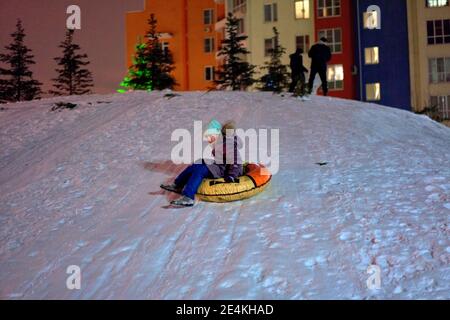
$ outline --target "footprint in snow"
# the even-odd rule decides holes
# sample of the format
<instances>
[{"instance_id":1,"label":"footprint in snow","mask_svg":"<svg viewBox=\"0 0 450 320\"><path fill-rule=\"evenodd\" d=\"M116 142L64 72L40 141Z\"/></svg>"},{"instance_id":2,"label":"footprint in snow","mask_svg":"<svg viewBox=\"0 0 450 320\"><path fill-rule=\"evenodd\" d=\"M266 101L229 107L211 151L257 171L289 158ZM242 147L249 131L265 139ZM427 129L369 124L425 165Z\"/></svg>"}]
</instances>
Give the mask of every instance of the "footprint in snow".
<instances>
[{"instance_id":1,"label":"footprint in snow","mask_svg":"<svg viewBox=\"0 0 450 320\"><path fill-rule=\"evenodd\" d=\"M339 237L339 239L343 241L347 241L351 240L352 236L352 233L350 232L342 232Z\"/></svg>"},{"instance_id":2,"label":"footprint in snow","mask_svg":"<svg viewBox=\"0 0 450 320\"><path fill-rule=\"evenodd\" d=\"M305 266L308 267L313 267L316 263L315 259L313 258L309 258L311 259L307 259L304 263Z\"/></svg>"}]
</instances>

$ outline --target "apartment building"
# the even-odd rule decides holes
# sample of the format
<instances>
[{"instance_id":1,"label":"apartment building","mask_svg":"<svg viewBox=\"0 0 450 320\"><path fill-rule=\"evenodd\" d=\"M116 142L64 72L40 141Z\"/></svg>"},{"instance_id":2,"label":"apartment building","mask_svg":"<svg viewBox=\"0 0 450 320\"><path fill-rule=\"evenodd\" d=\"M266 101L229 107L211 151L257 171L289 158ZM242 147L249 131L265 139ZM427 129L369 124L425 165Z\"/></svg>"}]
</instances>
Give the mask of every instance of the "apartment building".
<instances>
[{"instance_id":1,"label":"apartment building","mask_svg":"<svg viewBox=\"0 0 450 320\"><path fill-rule=\"evenodd\" d=\"M411 94L412 106L415 111L420 111L429 106L438 106L442 117L445 119L450 119L450 11L449 0L421 0L419 1L407 1L409 26L409 56L411 63L411 75L410 79L412 91Z\"/></svg>"},{"instance_id":2,"label":"apartment building","mask_svg":"<svg viewBox=\"0 0 450 320\"><path fill-rule=\"evenodd\" d=\"M408 50L408 29L407 0L355 0L355 8L357 16L355 20L357 41L355 61L358 67L357 96L358 100L373 102L403 109L411 110L410 87L410 68ZM412 2L422 2L416 0Z\"/></svg>"},{"instance_id":3,"label":"apartment building","mask_svg":"<svg viewBox=\"0 0 450 320\"><path fill-rule=\"evenodd\" d=\"M308 68L310 63L307 53L311 45L314 41L314 18L312 0L226 0L225 6L227 12L232 12L240 21L240 31L248 36L245 44L251 53L247 58L250 63L257 66L263 66L265 62L269 60L270 51L274 46L274 36L273 29L275 26L280 34L279 43L285 48L287 53L283 58L283 64L289 64L289 54L295 52L297 47L303 48L305 52L304 59L305 64Z\"/></svg>"},{"instance_id":4,"label":"apartment building","mask_svg":"<svg viewBox=\"0 0 450 320\"><path fill-rule=\"evenodd\" d=\"M327 75L330 89L329 95L342 98L353 99L357 98L356 91L355 49L354 13L352 0L314 0L315 32L314 37L316 41L323 37L327 38L332 52L332 58L329 63Z\"/></svg>"},{"instance_id":5,"label":"apartment building","mask_svg":"<svg viewBox=\"0 0 450 320\"><path fill-rule=\"evenodd\" d=\"M175 89L184 91L195 90L204 90L209 88L213 85L214 71L218 64L216 57L218 48L222 39L221 33L216 31L215 24L225 16L224 6L221 1L207 0L197 0L193 1L183 0L145 0L143 10L126 13L126 30L127 66L131 65L136 43L143 38L148 28L148 19L152 12L158 21L158 28L163 47L168 47L174 56L175 68L173 73L178 85Z\"/></svg>"},{"instance_id":6,"label":"apartment building","mask_svg":"<svg viewBox=\"0 0 450 320\"><path fill-rule=\"evenodd\" d=\"M177 90L205 90L213 85L214 71L221 63L218 51L222 40L225 36L226 12L232 12L239 20L240 32L249 36L244 45L252 52L245 58L252 64L262 67L269 58L269 53L274 44L273 37L273 26L280 32L280 44L288 50L282 63L289 64L289 54L299 47L304 48L304 63L309 68L310 62L307 53L310 47L322 37L327 37L333 53L327 73L331 96L372 102L413 111L421 111L426 107L437 105L443 118L448 119L450 110L450 0L254 0L170 0L146 0L144 10L128 13L126 18L127 36L127 61L130 66L136 43L148 28L147 20L151 12L156 15L163 45L168 46L173 53L176 67L174 75L179 85Z\"/></svg>"}]
</instances>

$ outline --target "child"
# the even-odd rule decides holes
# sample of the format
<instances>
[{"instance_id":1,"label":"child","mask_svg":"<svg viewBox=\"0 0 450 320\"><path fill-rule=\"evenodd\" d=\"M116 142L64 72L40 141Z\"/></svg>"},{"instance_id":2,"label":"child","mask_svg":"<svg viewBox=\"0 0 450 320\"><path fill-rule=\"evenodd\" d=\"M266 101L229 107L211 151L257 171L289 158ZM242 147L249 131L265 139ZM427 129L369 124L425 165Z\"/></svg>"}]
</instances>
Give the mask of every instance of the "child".
<instances>
[{"instance_id":1,"label":"child","mask_svg":"<svg viewBox=\"0 0 450 320\"><path fill-rule=\"evenodd\" d=\"M195 195L204 178L225 178L225 181L229 183L234 182L243 172L238 150L241 146L241 140L234 134L235 126L233 122L228 122L222 127L218 121L214 119L210 123L205 133L205 137L209 143L213 145L213 149L212 153L216 160L192 164L181 173L175 180L173 184L167 185L161 185L161 188L172 192L181 193L181 197L171 202L173 205L190 207L194 205ZM227 146L233 146L233 149L227 153Z\"/></svg>"}]
</instances>

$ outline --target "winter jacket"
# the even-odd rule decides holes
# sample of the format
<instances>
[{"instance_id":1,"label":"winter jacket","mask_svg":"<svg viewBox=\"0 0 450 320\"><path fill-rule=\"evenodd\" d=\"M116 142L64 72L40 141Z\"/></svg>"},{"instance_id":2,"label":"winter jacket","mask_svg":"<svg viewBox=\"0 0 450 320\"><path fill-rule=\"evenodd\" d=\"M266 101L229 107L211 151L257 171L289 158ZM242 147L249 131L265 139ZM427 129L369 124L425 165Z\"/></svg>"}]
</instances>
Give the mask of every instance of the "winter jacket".
<instances>
[{"instance_id":1,"label":"winter jacket","mask_svg":"<svg viewBox=\"0 0 450 320\"><path fill-rule=\"evenodd\" d=\"M292 77L294 77L298 76L302 73L308 72L308 69L305 68L303 64L303 58L301 54L300 54L295 53L290 55L290 65Z\"/></svg>"},{"instance_id":2,"label":"winter jacket","mask_svg":"<svg viewBox=\"0 0 450 320\"><path fill-rule=\"evenodd\" d=\"M222 135L218 137L218 138L216 143L214 147L213 154L215 161L213 162L210 161L206 163L207 166L214 178L223 178L230 177L235 179L242 175L243 175L243 169L242 160L240 156L239 151L242 147L242 141L239 137L235 135L227 136ZM234 151L227 152L230 145L234 147Z\"/></svg>"},{"instance_id":3,"label":"winter jacket","mask_svg":"<svg viewBox=\"0 0 450 320\"><path fill-rule=\"evenodd\" d=\"M330 47L323 42L320 42L312 46L308 54L309 56L312 60L311 67L315 69L321 70L326 69L327 65L327 64L331 59L332 55Z\"/></svg>"}]
</instances>

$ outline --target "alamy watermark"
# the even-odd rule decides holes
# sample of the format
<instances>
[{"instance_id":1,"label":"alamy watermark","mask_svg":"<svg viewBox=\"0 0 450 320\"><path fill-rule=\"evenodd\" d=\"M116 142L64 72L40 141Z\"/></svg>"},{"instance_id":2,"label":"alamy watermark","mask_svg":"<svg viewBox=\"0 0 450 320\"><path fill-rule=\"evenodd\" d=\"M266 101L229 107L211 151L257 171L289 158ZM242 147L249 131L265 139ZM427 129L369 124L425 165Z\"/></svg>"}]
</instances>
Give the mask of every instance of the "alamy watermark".
<instances>
[{"instance_id":1,"label":"alamy watermark","mask_svg":"<svg viewBox=\"0 0 450 320\"><path fill-rule=\"evenodd\" d=\"M379 6L375 5L372 5L367 8L367 10L364 14L364 27L371 30L380 30L381 28L381 10Z\"/></svg>"},{"instance_id":2,"label":"alamy watermark","mask_svg":"<svg viewBox=\"0 0 450 320\"><path fill-rule=\"evenodd\" d=\"M221 150L216 150L215 155L211 156L214 146L210 144L204 146L206 139L203 135L202 130L202 121L194 121L193 136L188 129L179 128L173 131L171 137L171 142L179 142L172 148L171 155L171 159L174 164L190 164L202 160L207 164L213 163L222 164L233 164L236 159L237 164L250 163L262 164L266 166L270 174L276 174L279 169L279 129L252 129L244 130L239 128L233 131L241 142L240 146L237 150L239 156L234 155L234 148L227 146L226 157L223 157Z\"/></svg>"},{"instance_id":3,"label":"alamy watermark","mask_svg":"<svg viewBox=\"0 0 450 320\"><path fill-rule=\"evenodd\" d=\"M370 275L366 282L368 290L380 290L381 288L381 268L377 265L371 265L367 268L366 272Z\"/></svg>"},{"instance_id":4,"label":"alamy watermark","mask_svg":"<svg viewBox=\"0 0 450 320\"><path fill-rule=\"evenodd\" d=\"M80 30L81 28L81 8L77 5L71 5L67 7L66 12L69 15L66 20L66 25L67 29L72 30L76 30L74 29Z\"/></svg>"},{"instance_id":5,"label":"alamy watermark","mask_svg":"<svg viewBox=\"0 0 450 320\"><path fill-rule=\"evenodd\" d=\"M66 280L66 285L67 289L72 290L80 290L81 288L81 269L79 266L75 265L71 265L67 267L66 272L69 276Z\"/></svg>"}]
</instances>

